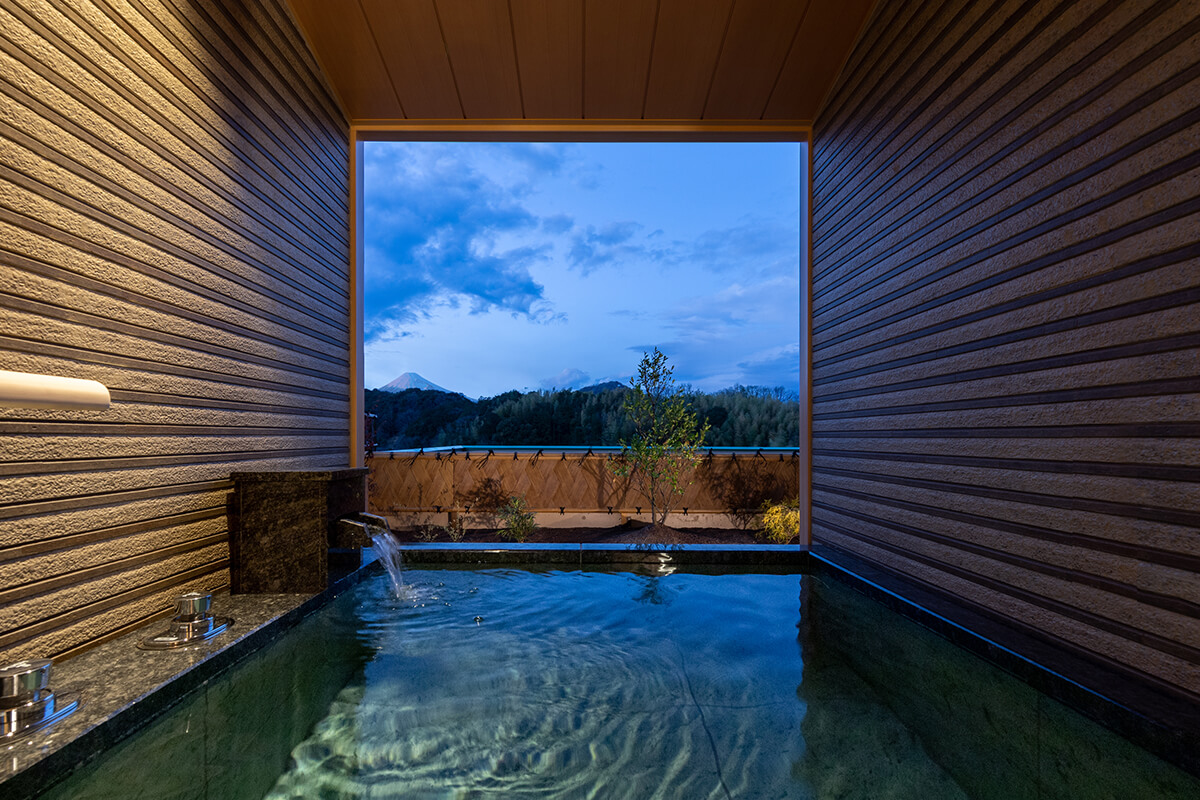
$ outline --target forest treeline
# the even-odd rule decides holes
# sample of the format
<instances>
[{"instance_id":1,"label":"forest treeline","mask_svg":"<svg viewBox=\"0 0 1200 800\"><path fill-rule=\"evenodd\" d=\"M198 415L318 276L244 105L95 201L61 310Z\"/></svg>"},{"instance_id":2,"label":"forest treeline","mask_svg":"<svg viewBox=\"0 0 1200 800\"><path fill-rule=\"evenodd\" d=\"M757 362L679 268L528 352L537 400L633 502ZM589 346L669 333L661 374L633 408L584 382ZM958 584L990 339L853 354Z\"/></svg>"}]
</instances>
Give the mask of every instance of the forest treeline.
<instances>
[{"instance_id":1,"label":"forest treeline","mask_svg":"<svg viewBox=\"0 0 1200 800\"><path fill-rule=\"evenodd\" d=\"M459 394L417 389L400 391L365 390L365 407L374 416L374 440L378 451L458 445L519 446L615 446L632 436L633 428L624 411L624 396L628 389L615 382L582 390L511 391L475 402ZM704 445L738 447L799 446L799 403L781 388L737 387L710 394L688 391L687 396L694 410L711 425Z\"/></svg>"}]
</instances>

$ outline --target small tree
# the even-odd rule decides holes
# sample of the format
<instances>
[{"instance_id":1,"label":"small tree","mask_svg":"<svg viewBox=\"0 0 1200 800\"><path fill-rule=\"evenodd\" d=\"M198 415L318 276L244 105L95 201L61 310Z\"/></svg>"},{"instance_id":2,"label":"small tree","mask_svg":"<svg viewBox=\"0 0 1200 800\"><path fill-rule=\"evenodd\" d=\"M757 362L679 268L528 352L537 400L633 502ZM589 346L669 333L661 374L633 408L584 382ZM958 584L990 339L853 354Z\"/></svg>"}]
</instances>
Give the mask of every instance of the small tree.
<instances>
[{"instance_id":1,"label":"small tree","mask_svg":"<svg viewBox=\"0 0 1200 800\"><path fill-rule=\"evenodd\" d=\"M537 528L535 513L529 510L523 497L512 496L505 505L500 508L497 513L503 522L503 528L499 531L502 537L518 542L524 542Z\"/></svg>"},{"instance_id":2,"label":"small tree","mask_svg":"<svg viewBox=\"0 0 1200 800\"><path fill-rule=\"evenodd\" d=\"M667 357L656 348L652 352L644 354L624 401L625 411L635 430L629 441L621 438L622 454L609 464L616 475L631 478L650 503L652 524L665 525L668 515L691 482L691 474L700 459L699 452L709 428L707 421L701 424L697 414L692 410L683 390L675 385L672 367L667 366Z\"/></svg>"}]
</instances>

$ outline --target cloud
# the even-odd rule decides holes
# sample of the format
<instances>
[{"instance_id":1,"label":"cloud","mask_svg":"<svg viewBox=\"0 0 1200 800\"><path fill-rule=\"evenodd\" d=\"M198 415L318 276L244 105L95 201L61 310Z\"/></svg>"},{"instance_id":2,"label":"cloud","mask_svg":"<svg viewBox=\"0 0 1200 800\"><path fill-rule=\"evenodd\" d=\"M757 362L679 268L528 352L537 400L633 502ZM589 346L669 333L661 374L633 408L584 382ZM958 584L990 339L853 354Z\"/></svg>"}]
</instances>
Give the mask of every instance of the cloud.
<instances>
[{"instance_id":1,"label":"cloud","mask_svg":"<svg viewBox=\"0 0 1200 800\"><path fill-rule=\"evenodd\" d=\"M555 376L541 381L539 386L544 389L576 389L592 384L589 374L577 368L565 368Z\"/></svg>"},{"instance_id":2,"label":"cloud","mask_svg":"<svg viewBox=\"0 0 1200 800\"><path fill-rule=\"evenodd\" d=\"M747 342L741 337L717 336L705 341L681 338L663 341L658 344L659 349L668 356L677 384L708 392L729 388L738 384L752 386L781 386L793 391L799 386L799 344L792 342L763 347L747 352Z\"/></svg>"},{"instance_id":3,"label":"cloud","mask_svg":"<svg viewBox=\"0 0 1200 800\"><path fill-rule=\"evenodd\" d=\"M499 143L483 146L494 150L516 166L534 174L557 175L567 162L567 151L563 146L551 143Z\"/></svg>"},{"instance_id":4,"label":"cloud","mask_svg":"<svg viewBox=\"0 0 1200 800\"><path fill-rule=\"evenodd\" d=\"M541 218L541 222L542 230L550 234L562 234L571 230L574 225L574 220L571 216L564 214L557 214Z\"/></svg>"},{"instance_id":5,"label":"cloud","mask_svg":"<svg viewBox=\"0 0 1200 800\"><path fill-rule=\"evenodd\" d=\"M799 372L800 350L798 342L792 342L756 351L745 359L737 363L737 367L744 377L741 382L745 385L755 385L772 387L776 385L783 385L787 388L796 387L799 383Z\"/></svg>"},{"instance_id":6,"label":"cloud","mask_svg":"<svg viewBox=\"0 0 1200 800\"><path fill-rule=\"evenodd\" d=\"M794 327L798 338L799 302L799 276L776 276L764 280L733 283L711 294L684 298L671 308L664 310L662 317L665 326L682 339L701 342L741 334L742 329L781 325Z\"/></svg>"},{"instance_id":7,"label":"cloud","mask_svg":"<svg viewBox=\"0 0 1200 800\"><path fill-rule=\"evenodd\" d=\"M550 243L502 245L514 236L547 226L522 203L530 182L561 169L563 161L561 150L549 145L503 145L466 151L447 144L390 144L368 147L366 159L366 275L366 334L369 340L389 328L419 322L438 302L463 303L474 313L501 310L542 322L556 316L531 268L550 256ZM550 228L572 221L560 214L547 222Z\"/></svg>"},{"instance_id":8,"label":"cloud","mask_svg":"<svg viewBox=\"0 0 1200 800\"><path fill-rule=\"evenodd\" d=\"M785 265L798 270L799 256L799 231L797 225L785 225L764 220L751 220L739 225L706 231L697 238L685 255L690 261L712 270L721 271L740 269L756 265L760 268L775 265Z\"/></svg>"},{"instance_id":9,"label":"cloud","mask_svg":"<svg viewBox=\"0 0 1200 800\"><path fill-rule=\"evenodd\" d=\"M586 276L600 267L651 263L667 268L698 268L718 273L734 271L767 276L799 272L799 234L796 226L759 219L753 219L731 227L706 230L693 239L677 239L667 242L664 230L659 228L639 237L644 226L635 222L623 221L577 228L571 237L567 257L568 265Z\"/></svg>"},{"instance_id":10,"label":"cloud","mask_svg":"<svg viewBox=\"0 0 1200 800\"><path fill-rule=\"evenodd\" d=\"M610 223L599 228L590 224L581 232L576 233L571 239L571 244L568 254L568 261L571 266L579 269L585 276L600 267L617 262L645 259L654 255L643 245L629 242L643 226L635 222L624 221Z\"/></svg>"},{"instance_id":11,"label":"cloud","mask_svg":"<svg viewBox=\"0 0 1200 800\"><path fill-rule=\"evenodd\" d=\"M798 386L799 292L798 276L778 276L758 281L750 279L728 285L708 294L683 297L655 314L663 331L657 345L675 367L676 380L706 391L719 390L737 384ZM628 348L640 353L650 345Z\"/></svg>"}]
</instances>

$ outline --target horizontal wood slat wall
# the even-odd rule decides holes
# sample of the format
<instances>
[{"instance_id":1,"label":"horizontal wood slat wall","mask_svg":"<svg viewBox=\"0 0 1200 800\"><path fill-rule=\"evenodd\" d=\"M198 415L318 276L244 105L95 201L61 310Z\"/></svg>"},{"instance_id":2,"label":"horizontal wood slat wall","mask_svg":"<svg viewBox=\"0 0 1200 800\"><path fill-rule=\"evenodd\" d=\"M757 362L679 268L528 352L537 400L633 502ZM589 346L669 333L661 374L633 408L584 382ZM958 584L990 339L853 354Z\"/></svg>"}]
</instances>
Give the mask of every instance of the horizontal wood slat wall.
<instances>
[{"instance_id":1,"label":"horizontal wood slat wall","mask_svg":"<svg viewBox=\"0 0 1200 800\"><path fill-rule=\"evenodd\" d=\"M942 590L1189 700L1200 699L1200 39L1200 13L1194 2L1007 0L965 3L880 3L814 127L813 508L815 542L842 549Z\"/></svg>"},{"instance_id":2,"label":"horizontal wood slat wall","mask_svg":"<svg viewBox=\"0 0 1200 800\"><path fill-rule=\"evenodd\" d=\"M649 514L649 502L629 480L615 477L608 467L609 455L547 451L543 455L497 451L491 456L486 451L450 455L436 453L381 455L370 458L370 506L379 513L394 515L465 510L472 503L478 510L480 493L523 497L531 510L535 512ZM784 500L799 495L799 463L797 451L785 454L715 454L703 457L694 474L694 480L674 508L687 514L734 514L728 522L744 524L747 512L756 512L765 499Z\"/></svg>"},{"instance_id":3,"label":"horizontal wood slat wall","mask_svg":"<svg viewBox=\"0 0 1200 800\"><path fill-rule=\"evenodd\" d=\"M24 657L63 655L164 612L181 591L219 588L229 584L226 506L230 472L344 467L348 452L349 312L348 129L285 4L184 0L0 1L0 369L95 379L109 387L113 406L103 413L0 409L0 664Z\"/></svg>"}]
</instances>

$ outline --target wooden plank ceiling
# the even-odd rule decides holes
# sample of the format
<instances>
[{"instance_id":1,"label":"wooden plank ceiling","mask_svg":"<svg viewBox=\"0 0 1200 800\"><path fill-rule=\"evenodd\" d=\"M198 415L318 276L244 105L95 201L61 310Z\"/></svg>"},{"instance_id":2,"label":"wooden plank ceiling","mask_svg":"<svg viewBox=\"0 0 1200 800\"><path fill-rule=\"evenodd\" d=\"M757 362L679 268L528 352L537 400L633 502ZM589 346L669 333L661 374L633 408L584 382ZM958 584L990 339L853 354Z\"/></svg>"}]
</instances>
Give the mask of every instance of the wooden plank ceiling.
<instances>
[{"instance_id":1,"label":"wooden plank ceiling","mask_svg":"<svg viewBox=\"0 0 1200 800\"><path fill-rule=\"evenodd\" d=\"M288 0L353 125L403 125L418 120L470 120L744 122L810 124L862 27L875 0Z\"/></svg>"}]
</instances>

